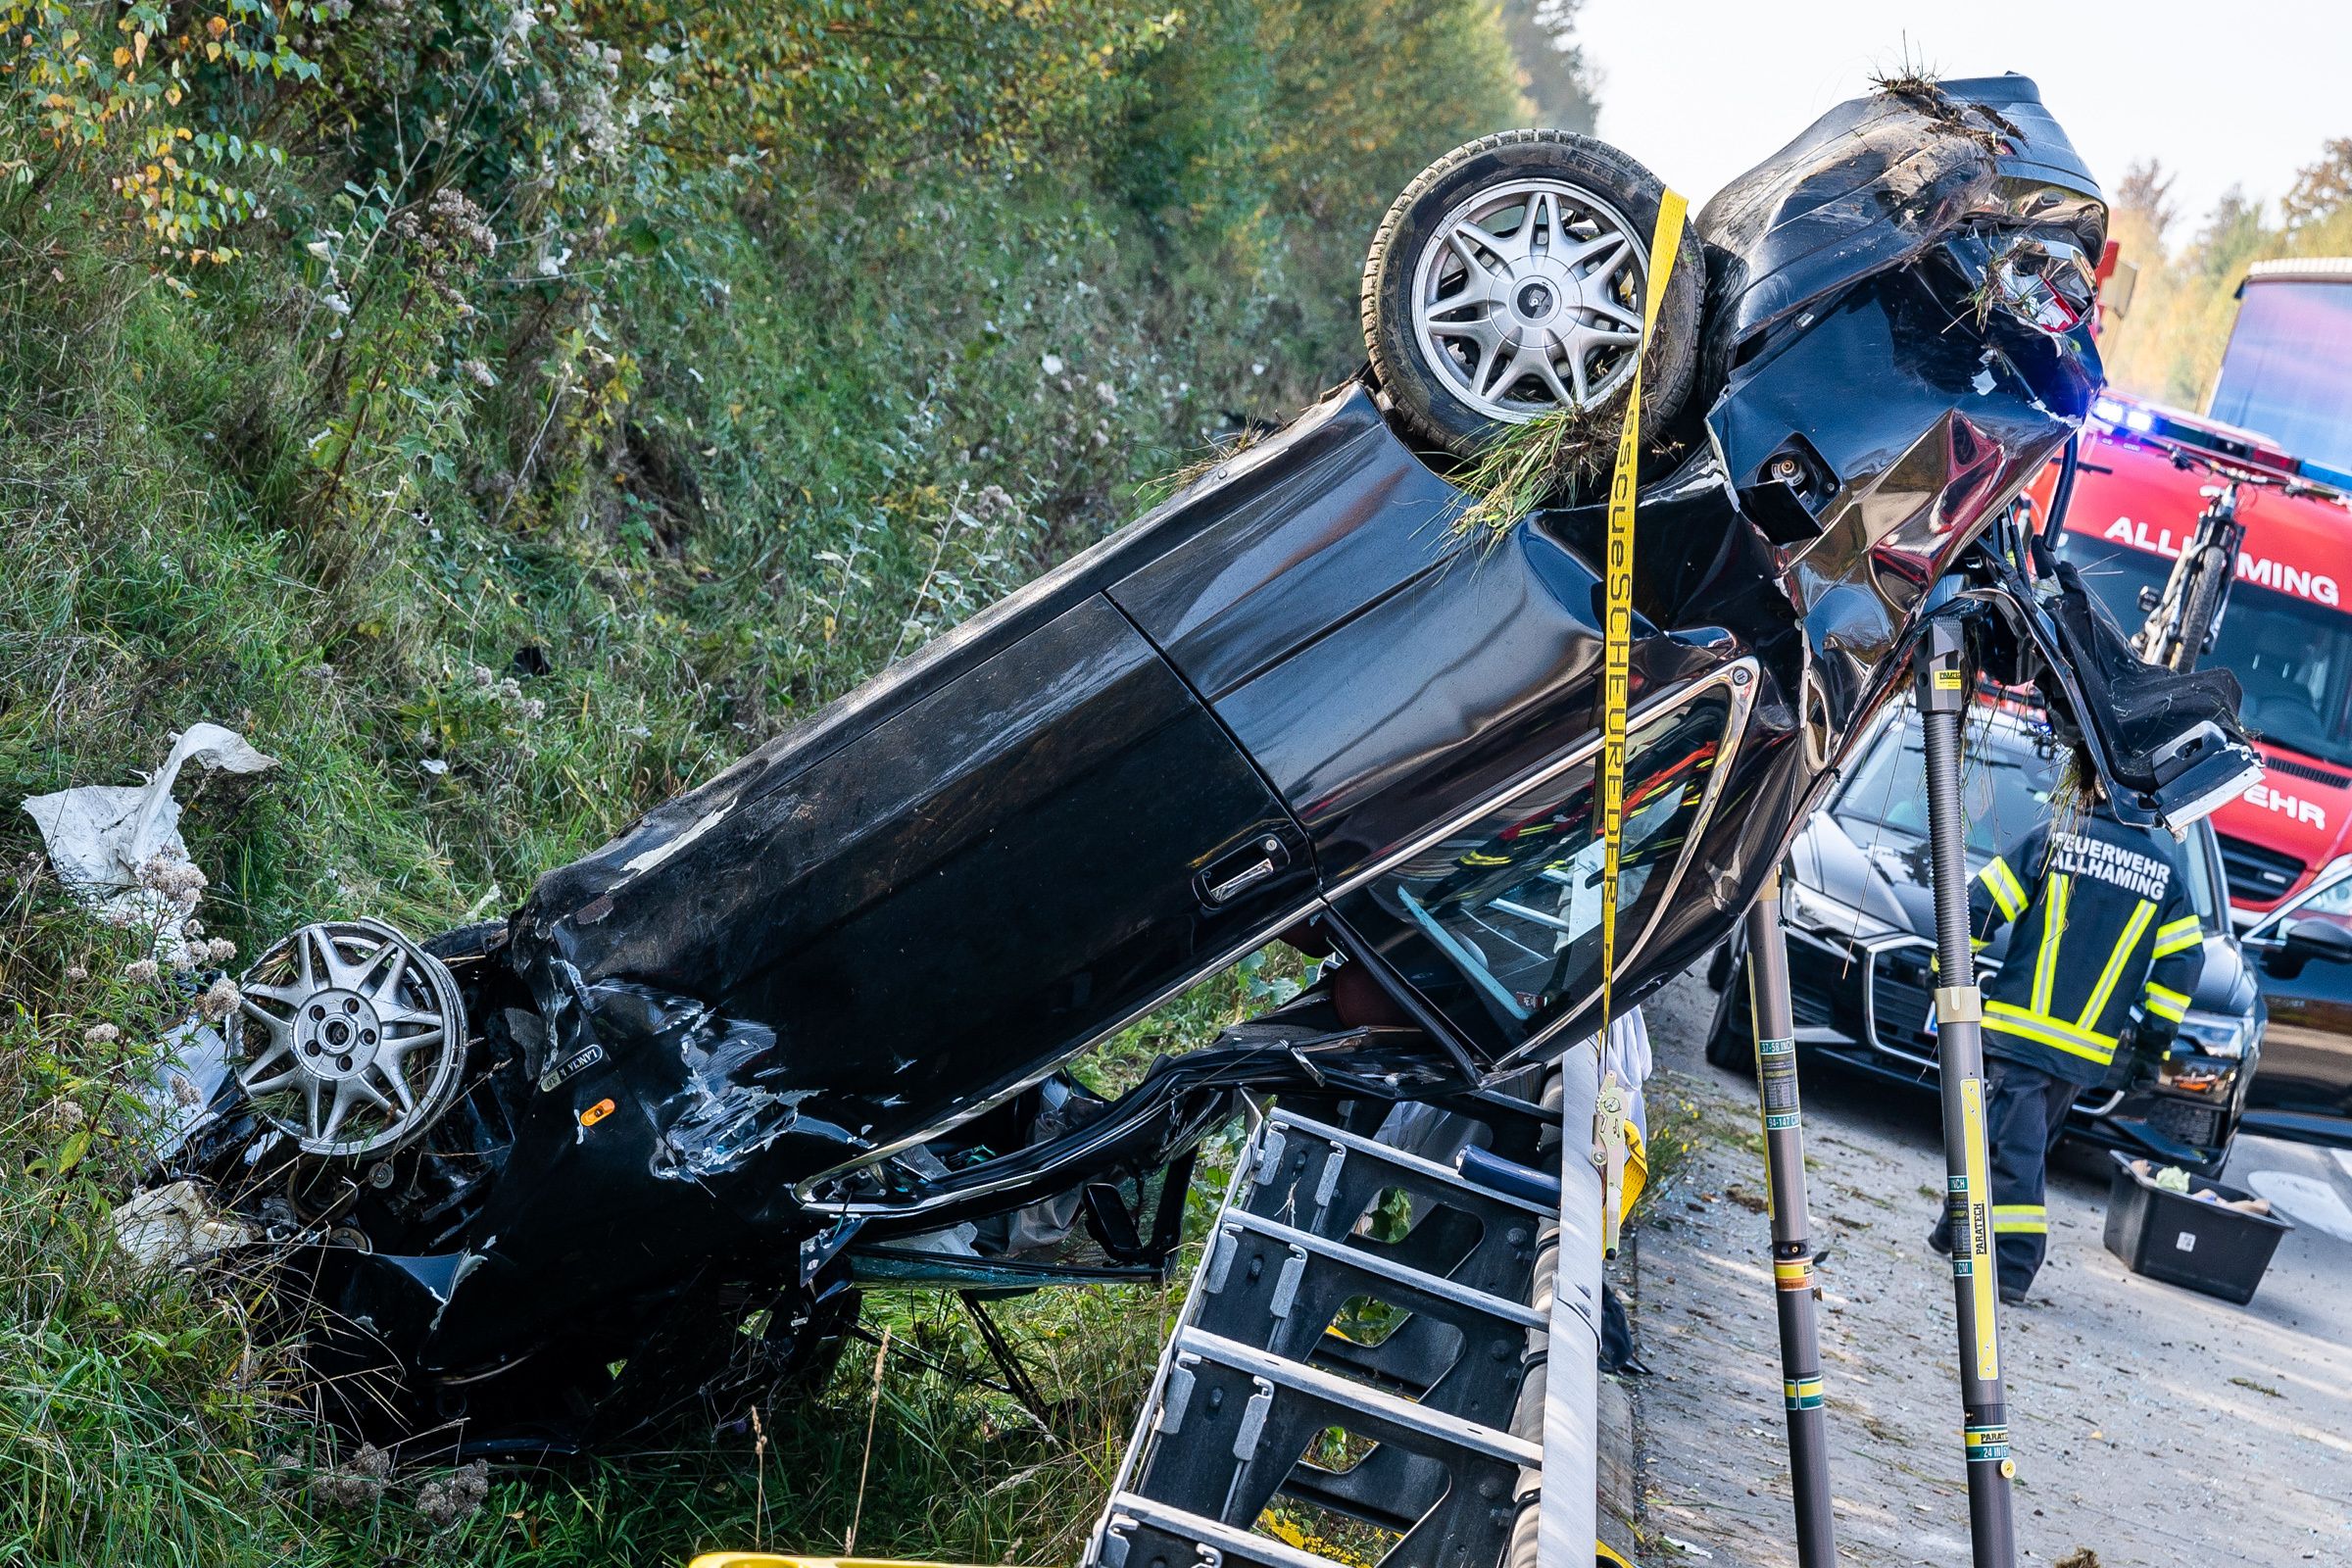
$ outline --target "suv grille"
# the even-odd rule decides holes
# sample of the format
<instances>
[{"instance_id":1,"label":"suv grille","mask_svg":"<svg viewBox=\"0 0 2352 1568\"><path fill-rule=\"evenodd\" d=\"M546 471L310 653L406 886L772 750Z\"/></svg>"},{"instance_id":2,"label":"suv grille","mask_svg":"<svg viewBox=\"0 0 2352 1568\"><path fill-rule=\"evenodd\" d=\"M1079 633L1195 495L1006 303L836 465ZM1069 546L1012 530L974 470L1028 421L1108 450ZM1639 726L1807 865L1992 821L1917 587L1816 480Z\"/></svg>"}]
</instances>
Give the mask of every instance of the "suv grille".
<instances>
[{"instance_id":1,"label":"suv grille","mask_svg":"<svg viewBox=\"0 0 2352 1568\"><path fill-rule=\"evenodd\" d=\"M2147 1120L2153 1130L2177 1140L2204 1148L2211 1148L2218 1144L2221 1110L2218 1106L2196 1104L2171 1098L2158 1098L2151 1106Z\"/></svg>"},{"instance_id":2,"label":"suv grille","mask_svg":"<svg viewBox=\"0 0 2352 1568\"><path fill-rule=\"evenodd\" d=\"M1870 990L1874 1045L1905 1055L1935 1059L1937 1054L1936 1038L1926 1027L1934 997L1929 970L1932 950L1924 946L1902 946L1881 951L1871 959Z\"/></svg>"},{"instance_id":3,"label":"suv grille","mask_svg":"<svg viewBox=\"0 0 2352 1568\"><path fill-rule=\"evenodd\" d=\"M2281 772L2297 777L2338 788L2352 787L2352 776L2311 764L2265 756L2262 762L2266 770Z\"/></svg>"},{"instance_id":4,"label":"suv grille","mask_svg":"<svg viewBox=\"0 0 2352 1568\"><path fill-rule=\"evenodd\" d=\"M1789 978L1792 1021L1797 1027L1827 1027L1833 1024L1836 1010L1833 995L1819 964L1791 965Z\"/></svg>"},{"instance_id":5,"label":"suv grille","mask_svg":"<svg viewBox=\"0 0 2352 1568\"><path fill-rule=\"evenodd\" d=\"M2228 834L2217 834L2225 868L2232 888L2253 899L2269 902L2281 897L2303 873L2304 863L2297 858L2255 845Z\"/></svg>"}]
</instances>

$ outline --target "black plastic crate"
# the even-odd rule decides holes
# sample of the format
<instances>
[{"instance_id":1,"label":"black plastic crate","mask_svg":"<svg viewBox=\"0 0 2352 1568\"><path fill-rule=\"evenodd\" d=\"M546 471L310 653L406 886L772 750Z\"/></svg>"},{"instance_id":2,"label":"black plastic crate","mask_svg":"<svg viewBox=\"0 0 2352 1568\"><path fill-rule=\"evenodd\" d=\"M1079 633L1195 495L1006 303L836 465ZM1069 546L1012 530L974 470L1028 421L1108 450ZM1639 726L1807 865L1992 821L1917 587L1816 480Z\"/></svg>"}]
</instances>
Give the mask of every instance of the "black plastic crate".
<instances>
[{"instance_id":1,"label":"black plastic crate","mask_svg":"<svg viewBox=\"0 0 2352 1568\"><path fill-rule=\"evenodd\" d=\"M2104 1235L2105 1247L2134 1272L2241 1304L2251 1300L2281 1237L2293 1227L2281 1219L2224 1206L2164 1190L2133 1170L2129 1156L2111 1152L2114 1163ZM2191 1177L2193 1188L2208 1188L2227 1200L2245 1200L2252 1195L2221 1183Z\"/></svg>"}]
</instances>

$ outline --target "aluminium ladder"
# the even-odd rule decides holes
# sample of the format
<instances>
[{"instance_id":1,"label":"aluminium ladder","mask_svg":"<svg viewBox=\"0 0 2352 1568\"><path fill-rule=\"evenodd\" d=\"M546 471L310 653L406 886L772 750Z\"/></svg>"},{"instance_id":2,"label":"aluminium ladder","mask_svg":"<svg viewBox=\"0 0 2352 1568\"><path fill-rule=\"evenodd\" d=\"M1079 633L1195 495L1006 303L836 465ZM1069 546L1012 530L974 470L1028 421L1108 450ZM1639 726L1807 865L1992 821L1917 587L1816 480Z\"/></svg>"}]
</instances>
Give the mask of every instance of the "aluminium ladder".
<instances>
[{"instance_id":1,"label":"aluminium ladder","mask_svg":"<svg viewBox=\"0 0 2352 1568\"><path fill-rule=\"evenodd\" d=\"M1386 1542L1380 1568L1584 1568L1594 1552L1602 1183L1588 1147L1597 1087L1597 1054L1580 1049L1553 1074L1542 1107L1545 1171L1481 1160L1518 1180L1486 1186L1440 1162L1283 1108L1265 1117L1248 1142L1103 1515L1083 1557L1087 1568L1341 1568L1266 1530L1269 1508L1337 1516ZM1394 1330L1375 1344L1332 1330L1336 1318L1369 1300L1388 1310ZM1375 1240L1366 1217L1395 1210L1399 1193L1408 1201L1411 1226L1397 1241ZM1333 1431L1345 1433L1353 1462L1328 1462Z\"/></svg>"}]
</instances>

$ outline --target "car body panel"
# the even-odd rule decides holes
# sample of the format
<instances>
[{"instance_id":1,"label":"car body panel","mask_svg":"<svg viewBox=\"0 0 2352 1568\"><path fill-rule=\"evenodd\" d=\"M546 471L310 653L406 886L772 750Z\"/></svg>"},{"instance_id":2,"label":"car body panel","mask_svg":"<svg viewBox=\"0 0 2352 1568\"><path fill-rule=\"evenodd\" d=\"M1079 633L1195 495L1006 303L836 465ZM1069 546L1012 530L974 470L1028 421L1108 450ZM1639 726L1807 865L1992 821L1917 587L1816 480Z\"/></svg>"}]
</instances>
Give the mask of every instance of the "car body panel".
<instances>
[{"instance_id":1,"label":"car body panel","mask_svg":"<svg viewBox=\"0 0 2352 1568\"><path fill-rule=\"evenodd\" d=\"M2102 250L2107 217L2095 181L2027 76L1952 79L1914 93L1882 92L1837 105L1760 166L1729 182L1702 208L1698 222L1711 247L1707 308L1716 368L1736 363L1754 337L1843 286L1916 257L1973 215L1998 215L2075 228L2092 258Z\"/></svg>"},{"instance_id":2,"label":"car body panel","mask_svg":"<svg viewBox=\"0 0 2352 1568\"><path fill-rule=\"evenodd\" d=\"M2296 922L2312 919L2352 931L2352 866L2339 866L2276 908L2246 933L2246 944L2256 957L2253 969L2272 1014L2263 1069L2248 1099L2253 1122L2268 1133L2319 1142L2352 1145L2352 964L2316 957L2296 962L2282 957L2284 933Z\"/></svg>"},{"instance_id":3,"label":"car body panel","mask_svg":"<svg viewBox=\"0 0 2352 1568\"><path fill-rule=\"evenodd\" d=\"M1215 705L1249 680L1340 629L1419 579L1443 571L1460 548L1450 529L1465 498L1393 433L1370 397L1358 389L1331 400L1299 422L1314 427L1311 442L1302 446L1293 427L1272 439L1287 449L1279 458L1251 449L1233 461L1263 464L1267 482L1226 515L1118 577L1107 594L1204 698Z\"/></svg>"},{"instance_id":4,"label":"car body panel","mask_svg":"<svg viewBox=\"0 0 2352 1568\"><path fill-rule=\"evenodd\" d=\"M1596 576L1567 548L1537 524L1421 576L1357 617L1225 695L1216 711L1261 765L1314 838L1326 878L1341 883L1475 803L1546 766L1599 729L1595 706L1600 653ZM1638 702L1708 673L1732 656L1728 638L1696 643L1667 636L1646 620L1636 621Z\"/></svg>"},{"instance_id":5,"label":"car body panel","mask_svg":"<svg viewBox=\"0 0 2352 1568\"><path fill-rule=\"evenodd\" d=\"M532 908L564 907L575 877L598 890L560 918L530 924L516 945L535 975L563 982L541 997L560 1061L595 1045L617 1057L647 1039L640 990L698 1001L733 1026L769 1030L771 1058L743 1092L754 1126L731 1130L732 1141L820 1139L848 1150L888 1146L937 1121L944 1105L993 1101L1138 1006L1312 902L1312 860L1283 808L1205 710L1122 615L1093 595L880 721L850 747L733 772L680 834L643 848L630 836L599 858L542 882ZM1199 874L1264 838L1286 846L1277 871L1212 906Z\"/></svg>"},{"instance_id":6,"label":"car body panel","mask_svg":"<svg viewBox=\"0 0 2352 1568\"><path fill-rule=\"evenodd\" d=\"M2249 1104L2259 1109L2280 1109L2352 1119L2352 966L2313 961L2291 982L2265 973L2261 983L2271 1018L2265 1037L2263 1071L2253 1086Z\"/></svg>"}]
</instances>

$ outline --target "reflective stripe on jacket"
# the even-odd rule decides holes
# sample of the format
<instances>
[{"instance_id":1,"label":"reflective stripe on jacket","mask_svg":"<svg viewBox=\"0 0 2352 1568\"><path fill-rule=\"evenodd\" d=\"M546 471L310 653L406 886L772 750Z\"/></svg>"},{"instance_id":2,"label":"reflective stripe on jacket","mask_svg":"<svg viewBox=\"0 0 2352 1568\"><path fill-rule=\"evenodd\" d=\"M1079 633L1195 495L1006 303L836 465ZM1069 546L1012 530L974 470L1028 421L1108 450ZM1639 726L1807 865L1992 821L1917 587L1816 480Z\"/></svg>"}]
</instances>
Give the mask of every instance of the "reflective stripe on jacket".
<instances>
[{"instance_id":1,"label":"reflective stripe on jacket","mask_svg":"<svg viewBox=\"0 0 2352 1568\"><path fill-rule=\"evenodd\" d=\"M2097 1084L2105 1077L2122 1038L2137 1019L2139 1045L2156 1050L2170 1040L2186 1009L2203 963L2203 929L2193 907L2179 848L2168 836L2126 827L2095 811L2068 829L2035 828L1986 863L1971 885L1972 933L1979 948L2002 925L2015 924L2004 967L1984 986L1985 1048L2081 1085Z\"/></svg>"}]
</instances>

